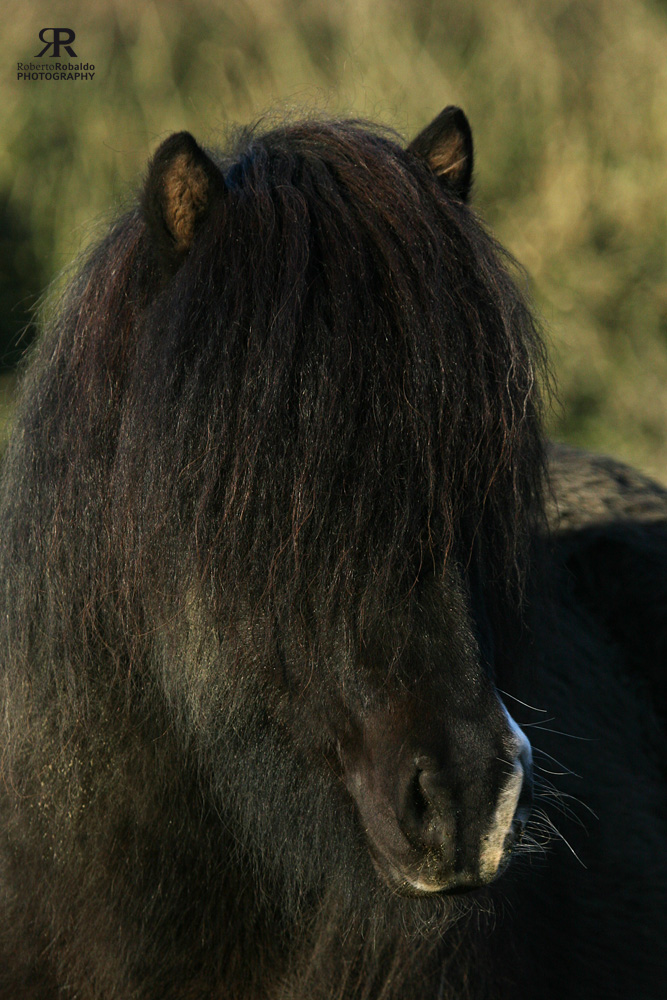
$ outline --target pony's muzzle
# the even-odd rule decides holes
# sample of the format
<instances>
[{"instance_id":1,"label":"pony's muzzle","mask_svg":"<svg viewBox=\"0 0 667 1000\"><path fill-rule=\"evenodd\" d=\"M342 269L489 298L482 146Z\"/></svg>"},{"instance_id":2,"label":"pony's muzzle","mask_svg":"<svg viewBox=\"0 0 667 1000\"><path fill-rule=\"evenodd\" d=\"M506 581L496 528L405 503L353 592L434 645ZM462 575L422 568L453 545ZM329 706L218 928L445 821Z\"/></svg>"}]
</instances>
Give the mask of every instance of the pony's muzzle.
<instances>
[{"instance_id":1,"label":"pony's muzzle","mask_svg":"<svg viewBox=\"0 0 667 1000\"><path fill-rule=\"evenodd\" d=\"M356 802L377 872L395 891L408 895L469 890L488 884L504 870L525 827L532 804L531 748L527 738L502 707L505 717L501 739L487 741L488 745L480 748L477 737L467 746L459 744L447 751L419 750L408 755L377 752L348 771L348 786Z\"/></svg>"}]
</instances>

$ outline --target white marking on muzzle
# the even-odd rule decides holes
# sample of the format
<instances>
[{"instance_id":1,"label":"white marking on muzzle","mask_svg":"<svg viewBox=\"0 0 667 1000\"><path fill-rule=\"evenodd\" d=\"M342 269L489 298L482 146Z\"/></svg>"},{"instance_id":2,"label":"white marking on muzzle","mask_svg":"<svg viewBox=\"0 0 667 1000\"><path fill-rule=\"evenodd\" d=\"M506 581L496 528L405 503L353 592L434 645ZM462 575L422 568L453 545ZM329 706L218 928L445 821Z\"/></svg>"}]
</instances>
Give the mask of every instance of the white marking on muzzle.
<instances>
[{"instance_id":1,"label":"white marking on muzzle","mask_svg":"<svg viewBox=\"0 0 667 1000\"><path fill-rule=\"evenodd\" d=\"M480 856L480 875L486 879L491 879L496 873L502 860L506 837L509 832L516 813L525 775L524 768L519 755L523 753L524 759L530 759L530 743L522 731L503 706L511 731L511 735L507 742L508 762L514 759L512 770L499 794L496 808L488 831L482 838Z\"/></svg>"},{"instance_id":2,"label":"white marking on muzzle","mask_svg":"<svg viewBox=\"0 0 667 1000\"><path fill-rule=\"evenodd\" d=\"M437 883L427 883L418 878L413 878L408 876L405 881L413 888L423 894L433 894L442 891L442 886Z\"/></svg>"}]
</instances>

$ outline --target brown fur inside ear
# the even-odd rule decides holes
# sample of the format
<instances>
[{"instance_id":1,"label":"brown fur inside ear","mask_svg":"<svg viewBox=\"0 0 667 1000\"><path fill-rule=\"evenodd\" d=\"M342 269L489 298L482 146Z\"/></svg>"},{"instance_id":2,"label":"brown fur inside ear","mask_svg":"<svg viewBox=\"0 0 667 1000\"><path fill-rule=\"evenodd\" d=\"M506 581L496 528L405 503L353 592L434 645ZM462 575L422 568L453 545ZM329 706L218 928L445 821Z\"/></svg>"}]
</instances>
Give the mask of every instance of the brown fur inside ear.
<instances>
[{"instance_id":1,"label":"brown fur inside ear","mask_svg":"<svg viewBox=\"0 0 667 1000\"><path fill-rule=\"evenodd\" d=\"M172 234L175 242L175 249L180 253L187 252L193 242L196 220L207 207L209 185L209 181L203 169L195 163L187 153L181 153L174 158L164 179L164 190L163 213L166 225Z\"/></svg>"},{"instance_id":2,"label":"brown fur inside ear","mask_svg":"<svg viewBox=\"0 0 667 1000\"><path fill-rule=\"evenodd\" d=\"M225 182L218 168L188 132L171 135L157 150L150 164L142 204L145 221L155 249L165 271L169 273L177 269L191 248L198 228L209 214L213 205L225 192Z\"/></svg>"},{"instance_id":3,"label":"brown fur inside ear","mask_svg":"<svg viewBox=\"0 0 667 1000\"><path fill-rule=\"evenodd\" d=\"M461 136L457 134L449 137L438 147L433 150L428 163L435 174L441 177L447 174L458 175L465 165L466 159L466 153Z\"/></svg>"},{"instance_id":4,"label":"brown fur inside ear","mask_svg":"<svg viewBox=\"0 0 667 1000\"><path fill-rule=\"evenodd\" d=\"M467 118L462 110L453 106L448 106L414 139L408 148L413 153L426 162L435 175L440 179L445 187L464 201L468 200L472 183L473 155L472 135Z\"/></svg>"}]
</instances>

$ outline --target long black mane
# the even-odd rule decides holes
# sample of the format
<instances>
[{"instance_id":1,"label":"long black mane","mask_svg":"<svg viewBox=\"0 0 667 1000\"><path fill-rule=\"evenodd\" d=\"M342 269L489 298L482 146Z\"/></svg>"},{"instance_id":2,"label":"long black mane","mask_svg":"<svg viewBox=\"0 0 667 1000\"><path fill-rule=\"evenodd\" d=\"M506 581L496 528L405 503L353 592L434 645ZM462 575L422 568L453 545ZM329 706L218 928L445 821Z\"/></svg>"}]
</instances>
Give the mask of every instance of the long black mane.
<instances>
[{"instance_id":1,"label":"long black mane","mask_svg":"<svg viewBox=\"0 0 667 1000\"><path fill-rule=\"evenodd\" d=\"M542 447L537 379L542 360L541 346L530 312L508 271L508 260L467 206L447 193L434 175L388 135L356 122L304 122L244 137L236 149L220 158L229 191L173 281L164 283L137 210L125 215L85 264L41 342L20 437L33 443L10 457L13 498L42 530L40 574L57 565L69 604L54 613L72 642L82 642L73 622L112 617L121 605L138 613L132 592L183 590L183 571L230 615L237 599L277 620L329 616L344 607L360 623L369 610L385 611L405 597L423 573L442 574L449 557L466 563L479 551L484 585L500 605L518 602L530 532L541 505ZM72 543L93 549L96 565L84 579L79 572ZM21 546L27 540L20 532L4 544Z\"/></svg>"}]
</instances>

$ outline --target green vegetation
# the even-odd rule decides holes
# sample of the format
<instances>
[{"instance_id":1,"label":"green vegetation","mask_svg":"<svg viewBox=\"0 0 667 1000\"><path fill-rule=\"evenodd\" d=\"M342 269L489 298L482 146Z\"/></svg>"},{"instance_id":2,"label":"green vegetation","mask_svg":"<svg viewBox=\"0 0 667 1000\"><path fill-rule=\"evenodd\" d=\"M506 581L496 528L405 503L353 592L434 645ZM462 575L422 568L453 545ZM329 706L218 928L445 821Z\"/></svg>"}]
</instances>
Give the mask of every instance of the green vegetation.
<instances>
[{"instance_id":1,"label":"green vegetation","mask_svg":"<svg viewBox=\"0 0 667 1000\"><path fill-rule=\"evenodd\" d=\"M535 301L549 333L560 398L551 417L553 433L581 445L612 452L667 480L667 2L656 0L342 0L183 0L177 3L110 0L103 4L8 0L3 20L5 70L0 87L0 251L7 259L0 284L0 314L11 338L27 318L25 306L98 232L131 195L153 147L171 131L186 127L211 146L221 141L231 124L248 122L266 112L316 111L380 119L409 137L447 103L460 103L472 121L477 151L477 206L497 234L527 268ZM38 29L56 23L75 29L77 58L96 64L93 82L17 82L15 62L32 60L41 47Z\"/></svg>"}]
</instances>

